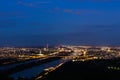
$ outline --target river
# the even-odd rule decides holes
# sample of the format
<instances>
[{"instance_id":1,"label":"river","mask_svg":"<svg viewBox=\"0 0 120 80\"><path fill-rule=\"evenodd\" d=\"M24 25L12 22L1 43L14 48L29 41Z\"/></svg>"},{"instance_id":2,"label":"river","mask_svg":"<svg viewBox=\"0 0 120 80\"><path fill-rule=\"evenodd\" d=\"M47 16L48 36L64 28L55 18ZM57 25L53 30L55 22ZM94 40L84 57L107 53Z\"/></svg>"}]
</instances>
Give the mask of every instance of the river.
<instances>
[{"instance_id":1,"label":"river","mask_svg":"<svg viewBox=\"0 0 120 80\"><path fill-rule=\"evenodd\" d=\"M42 71L43 73L43 70L47 68L56 66L62 62L64 61L60 59L61 60L58 60L50 62L37 66L24 70L10 75L10 77L14 78L16 80L18 77L31 78L41 73Z\"/></svg>"}]
</instances>

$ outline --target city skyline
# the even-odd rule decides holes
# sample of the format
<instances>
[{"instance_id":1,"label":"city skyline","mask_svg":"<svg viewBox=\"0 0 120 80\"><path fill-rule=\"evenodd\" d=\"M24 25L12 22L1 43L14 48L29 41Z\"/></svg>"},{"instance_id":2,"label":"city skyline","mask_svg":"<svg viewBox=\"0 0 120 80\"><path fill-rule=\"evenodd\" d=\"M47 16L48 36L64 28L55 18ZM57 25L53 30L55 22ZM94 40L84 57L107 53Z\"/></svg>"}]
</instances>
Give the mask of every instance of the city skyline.
<instances>
[{"instance_id":1,"label":"city skyline","mask_svg":"<svg viewBox=\"0 0 120 80\"><path fill-rule=\"evenodd\" d=\"M38 46L47 44L54 45L62 44L79 45L107 45L120 46L120 37L119 39L120 34L119 29L120 31L120 19L119 21L120 15L120 1L118 0L67 0L11 0L13 1L7 0L3 0L5 1L0 1L0 7L1 5L0 12L0 46Z\"/></svg>"}]
</instances>

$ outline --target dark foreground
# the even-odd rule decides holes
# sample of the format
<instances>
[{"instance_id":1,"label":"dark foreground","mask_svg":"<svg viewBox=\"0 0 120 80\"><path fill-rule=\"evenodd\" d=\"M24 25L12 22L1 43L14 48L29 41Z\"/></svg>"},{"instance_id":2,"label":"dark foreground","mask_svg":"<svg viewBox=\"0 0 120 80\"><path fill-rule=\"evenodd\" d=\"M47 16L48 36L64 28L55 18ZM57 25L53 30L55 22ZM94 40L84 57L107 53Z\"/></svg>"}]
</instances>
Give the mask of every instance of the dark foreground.
<instances>
[{"instance_id":1,"label":"dark foreground","mask_svg":"<svg viewBox=\"0 0 120 80\"><path fill-rule=\"evenodd\" d=\"M0 80L14 80L13 78L9 77L10 75L24 70L29 69L39 65L38 66L49 62L52 62L52 61L59 60L60 58L59 57L50 57L50 58L41 59L40 60L38 59L38 61L30 62L31 63L21 64L21 65L18 65L10 68L8 68L4 70L0 70ZM26 79L26 78L18 78L18 80L31 80L31 79ZM27 73L23 73L23 74L27 74ZM12 64L12 63L11 63ZM10 64L9 65L10 65ZM31 72L32 73L32 72ZM33 80L33 79L32 80Z\"/></svg>"},{"instance_id":2,"label":"dark foreground","mask_svg":"<svg viewBox=\"0 0 120 80\"><path fill-rule=\"evenodd\" d=\"M41 79L39 80L120 80L120 59L113 59L111 60L94 60L81 62L79 61L73 62L71 61L66 63L57 69L45 76Z\"/></svg>"}]
</instances>

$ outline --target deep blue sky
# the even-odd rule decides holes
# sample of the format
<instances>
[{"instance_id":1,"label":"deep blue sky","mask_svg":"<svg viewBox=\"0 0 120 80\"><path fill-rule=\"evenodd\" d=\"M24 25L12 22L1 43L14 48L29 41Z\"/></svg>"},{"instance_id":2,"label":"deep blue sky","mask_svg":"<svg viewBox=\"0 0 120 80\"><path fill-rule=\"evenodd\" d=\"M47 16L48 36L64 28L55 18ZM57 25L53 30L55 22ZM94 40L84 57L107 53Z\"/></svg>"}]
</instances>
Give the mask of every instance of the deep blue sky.
<instances>
[{"instance_id":1,"label":"deep blue sky","mask_svg":"<svg viewBox=\"0 0 120 80\"><path fill-rule=\"evenodd\" d=\"M0 0L0 46L36 46L48 44L52 45L56 44L60 44L87 45L115 45L120 46L120 1L118 0Z\"/></svg>"}]
</instances>

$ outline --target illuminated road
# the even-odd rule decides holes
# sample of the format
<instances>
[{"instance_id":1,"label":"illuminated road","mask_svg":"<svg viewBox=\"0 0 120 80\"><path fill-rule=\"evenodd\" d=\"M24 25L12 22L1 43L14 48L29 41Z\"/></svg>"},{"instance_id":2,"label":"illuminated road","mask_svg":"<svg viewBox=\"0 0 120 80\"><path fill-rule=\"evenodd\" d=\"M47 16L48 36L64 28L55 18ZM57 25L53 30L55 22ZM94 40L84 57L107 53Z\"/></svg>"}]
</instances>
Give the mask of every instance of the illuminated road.
<instances>
[{"instance_id":1,"label":"illuminated road","mask_svg":"<svg viewBox=\"0 0 120 80\"><path fill-rule=\"evenodd\" d=\"M55 70L64 64L64 62L63 62L58 65L54 67L50 68L48 68L48 70L42 75L41 75L34 80L39 80L46 75Z\"/></svg>"}]
</instances>

